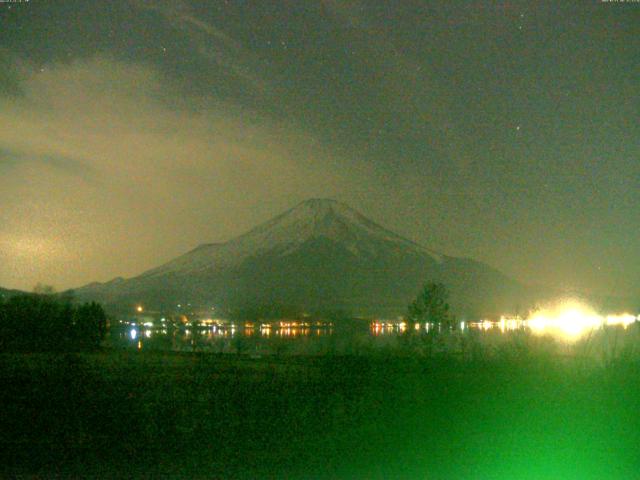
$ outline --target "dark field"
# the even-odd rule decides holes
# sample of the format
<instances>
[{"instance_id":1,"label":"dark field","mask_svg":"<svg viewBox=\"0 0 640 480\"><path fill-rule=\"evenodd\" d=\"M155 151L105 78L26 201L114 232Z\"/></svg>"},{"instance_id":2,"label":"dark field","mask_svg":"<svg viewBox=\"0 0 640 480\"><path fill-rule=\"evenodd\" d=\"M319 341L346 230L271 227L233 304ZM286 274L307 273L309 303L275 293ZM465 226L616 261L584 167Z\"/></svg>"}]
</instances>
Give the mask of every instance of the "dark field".
<instances>
[{"instance_id":1,"label":"dark field","mask_svg":"<svg viewBox=\"0 0 640 480\"><path fill-rule=\"evenodd\" d=\"M164 476L178 478L292 478L563 479L640 479L640 363L630 362L595 367L568 358L499 358L463 362L453 359L423 359L391 357L312 357L244 359L233 356L116 351L91 354L55 355L0 355L0 448L2 476L131 478Z\"/></svg>"}]
</instances>

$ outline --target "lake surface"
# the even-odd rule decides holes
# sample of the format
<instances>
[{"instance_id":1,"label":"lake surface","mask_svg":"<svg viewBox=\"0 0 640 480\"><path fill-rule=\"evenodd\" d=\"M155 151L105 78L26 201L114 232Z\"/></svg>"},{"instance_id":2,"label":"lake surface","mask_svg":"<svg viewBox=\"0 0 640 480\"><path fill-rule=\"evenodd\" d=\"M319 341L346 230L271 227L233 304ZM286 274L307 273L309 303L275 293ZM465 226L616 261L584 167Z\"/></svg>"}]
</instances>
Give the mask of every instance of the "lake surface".
<instances>
[{"instance_id":1,"label":"lake surface","mask_svg":"<svg viewBox=\"0 0 640 480\"><path fill-rule=\"evenodd\" d=\"M269 324L237 324L185 326L121 325L110 332L107 341L110 346L127 349L219 353L237 353L260 356L273 354L300 355L360 354L390 351L408 347L420 351L436 348L443 351L454 352L469 351L474 344L496 351L511 346L522 345L525 341L539 346L547 340L560 353L567 353L577 348L594 350L636 348L640 345L640 329L636 320L623 324L601 325L586 324L579 330L574 323L564 329L552 324L542 329L539 323L530 324L521 320L503 320L498 321L460 322L450 335L434 335L443 330L436 324L416 324L414 335L406 335L407 324L395 321L355 321L330 323L276 322ZM436 342L430 341L436 337L440 339Z\"/></svg>"},{"instance_id":2,"label":"lake surface","mask_svg":"<svg viewBox=\"0 0 640 480\"><path fill-rule=\"evenodd\" d=\"M301 326L262 326L232 325L205 327L196 327L162 328L138 326L129 326L112 331L108 340L111 345L128 348L181 351L193 351L215 353L240 353L261 355L266 354L324 354L342 352L348 352L350 347L373 336L368 331L368 322L346 328L337 328L332 324Z\"/></svg>"}]
</instances>

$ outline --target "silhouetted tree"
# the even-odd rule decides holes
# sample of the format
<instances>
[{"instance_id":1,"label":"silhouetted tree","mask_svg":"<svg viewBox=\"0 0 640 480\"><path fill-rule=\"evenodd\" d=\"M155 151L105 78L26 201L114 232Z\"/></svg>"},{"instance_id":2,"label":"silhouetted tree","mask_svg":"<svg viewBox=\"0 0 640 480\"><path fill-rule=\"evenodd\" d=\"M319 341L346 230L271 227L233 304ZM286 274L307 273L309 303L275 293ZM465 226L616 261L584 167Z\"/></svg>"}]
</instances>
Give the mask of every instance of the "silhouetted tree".
<instances>
[{"instance_id":1,"label":"silhouetted tree","mask_svg":"<svg viewBox=\"0 0 640 480\"><path fill-rule=\"evenodd\" d=\"M34 293L42 295L51 295L55 293L55 289L53 286L49 285L43 284L39 282L34 286L33 291Z\"/></svg>"},{"instance_id":2,"label":"silhouetted tree","mask_svg":"<svg viewBox=\"0 0 640 480\"><path fill-rule=\"evenodd\" d=\"M50 294L30 294L15 296L0 304L0 344L5 351L64 351L96 349L106 334L106 314L100 305L96 303L74 306L68 298L60 298Z\"/></svg>"},{"instance_id":3,"label":"silhouetted tree","mask_svg":"<svg viewBox=\"0 0 640 480\"><path fill-rule=\"evenodd\" d=\"M5 351L6 349L7 338L9 333L9 327L7 318L6 314L6 310L4 297L0 295L0 351Z\"/></svg>"},{"instance_id":4,"label":"silhouetted tree","mask_svg":"<svg viewBox=\"0 0 640 480\"><path fill-rule=\"evenodd\" d=\"M450 312L450 306L448 302L448 292L446 288L443 284L430 282L425 284L415 300L408 306L407 321L409 324L408 332L414 331L414 324L427 322L448 327L452 324L453 318Z\"/></svg>"},{"instance_id":5,"label":"silhouetted tree","mask_svg":"<svg viewBox=\"0 0 640 480\"><path fill-rule=\"evenodd\" d=\"M73 313L73 339L79 349L93 349L98 348L106 333L106 326L107 318L102 306L95 302L91 302L77 307Z\"/></svg>"}]
</instances>

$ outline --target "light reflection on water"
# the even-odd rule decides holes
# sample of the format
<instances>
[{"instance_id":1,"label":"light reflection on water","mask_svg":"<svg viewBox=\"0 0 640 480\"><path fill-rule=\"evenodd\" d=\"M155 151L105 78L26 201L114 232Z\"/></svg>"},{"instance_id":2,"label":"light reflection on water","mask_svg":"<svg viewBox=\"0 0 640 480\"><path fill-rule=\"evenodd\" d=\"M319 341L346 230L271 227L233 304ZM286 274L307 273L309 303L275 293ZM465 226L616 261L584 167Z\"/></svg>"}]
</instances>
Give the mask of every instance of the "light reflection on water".
<instances>
[{"instance_id":1,"label":"light reflection on water","mask_svg":"<svg viewBox=\"0 0 640 480\"><path fill-rule=\"evenodd\" d=\"M110 332L109 342L116 346L129 346L139 349L171 350L182 351L201 351L219 353L239 352L270 353L274 351L293 353L322 353L332 350L337 337L332 324L293 326L288 322L281 325L252 325L232 324L226 325L178 327L133 325ZM361 329L366 334L366 329Z\"/></svg>"},{"instance_id":2,"label":"light reflection on water","mask_svg":"<svg viewBox=\"0 0 640 480\"><path fill-rule=\"evenodd\" d=\"M365 349L398 345L405 334L414 330L417 338L446 331L447 327L431 323L408 324L403 321L370 321L349 322L347 329L340 323L338 328L332 323L311 323L288 321L275 322L268 324L197 324L173 326L165 324L154 326L150 323L135 324L112 332L109 337L112 344L145 349L212 352L217 353L251 353L255 354L282 353L324 354L329 352L356 353ZM596 316L588 310L579 310L571 303L572 310L562 309L554 316L544 310L525 320L518 317L503 317L496 321L485 320L457 322L453 327L454 335L459 338L473 336L485 343L494 343L497 339L521 332L536 335L547 335L567 343L574 343L588 334L610 328L615 328L624 331L639 318L630 315L616 316Z\"/></svg>"}]
</instances>

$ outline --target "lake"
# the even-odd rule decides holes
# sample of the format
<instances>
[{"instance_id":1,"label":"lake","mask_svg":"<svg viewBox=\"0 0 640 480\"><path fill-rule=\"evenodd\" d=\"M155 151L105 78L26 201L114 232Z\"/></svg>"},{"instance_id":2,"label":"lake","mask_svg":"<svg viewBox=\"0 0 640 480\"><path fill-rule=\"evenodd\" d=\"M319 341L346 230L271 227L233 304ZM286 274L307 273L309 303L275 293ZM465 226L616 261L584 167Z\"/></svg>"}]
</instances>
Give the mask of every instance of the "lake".
<instances>
[{"instance_id":1,"label":"lake","mask_svg":"<svg viewBox=\"0 0 640 480\"><path fill-rule=\"evenodd\" d=\"M443 330L437 325L426 323L415 325L413 335L407 335L407 325L400 321L378 321L352 320L340 322L316 322L282 321L265 324L242 323L227 323L215 325L161 326L149 324L136 324L120 325L110 331L106 343L115 348L215 353L238 353L256 356L267 355L314 355L384 353L408 348L421 353L443 351L461 353L472 350L474 343L486 350L496 351L527 344L564 354L576 351L614 350L619 351L639 345L636 317L610 317L609 322L595 323L587 318L583 324L573 319L568 323L546 322L536 319L526 321L515 318L492 321L458 322L454 331L446 335L436 335Z\"/></svg>"}]
</instances>

